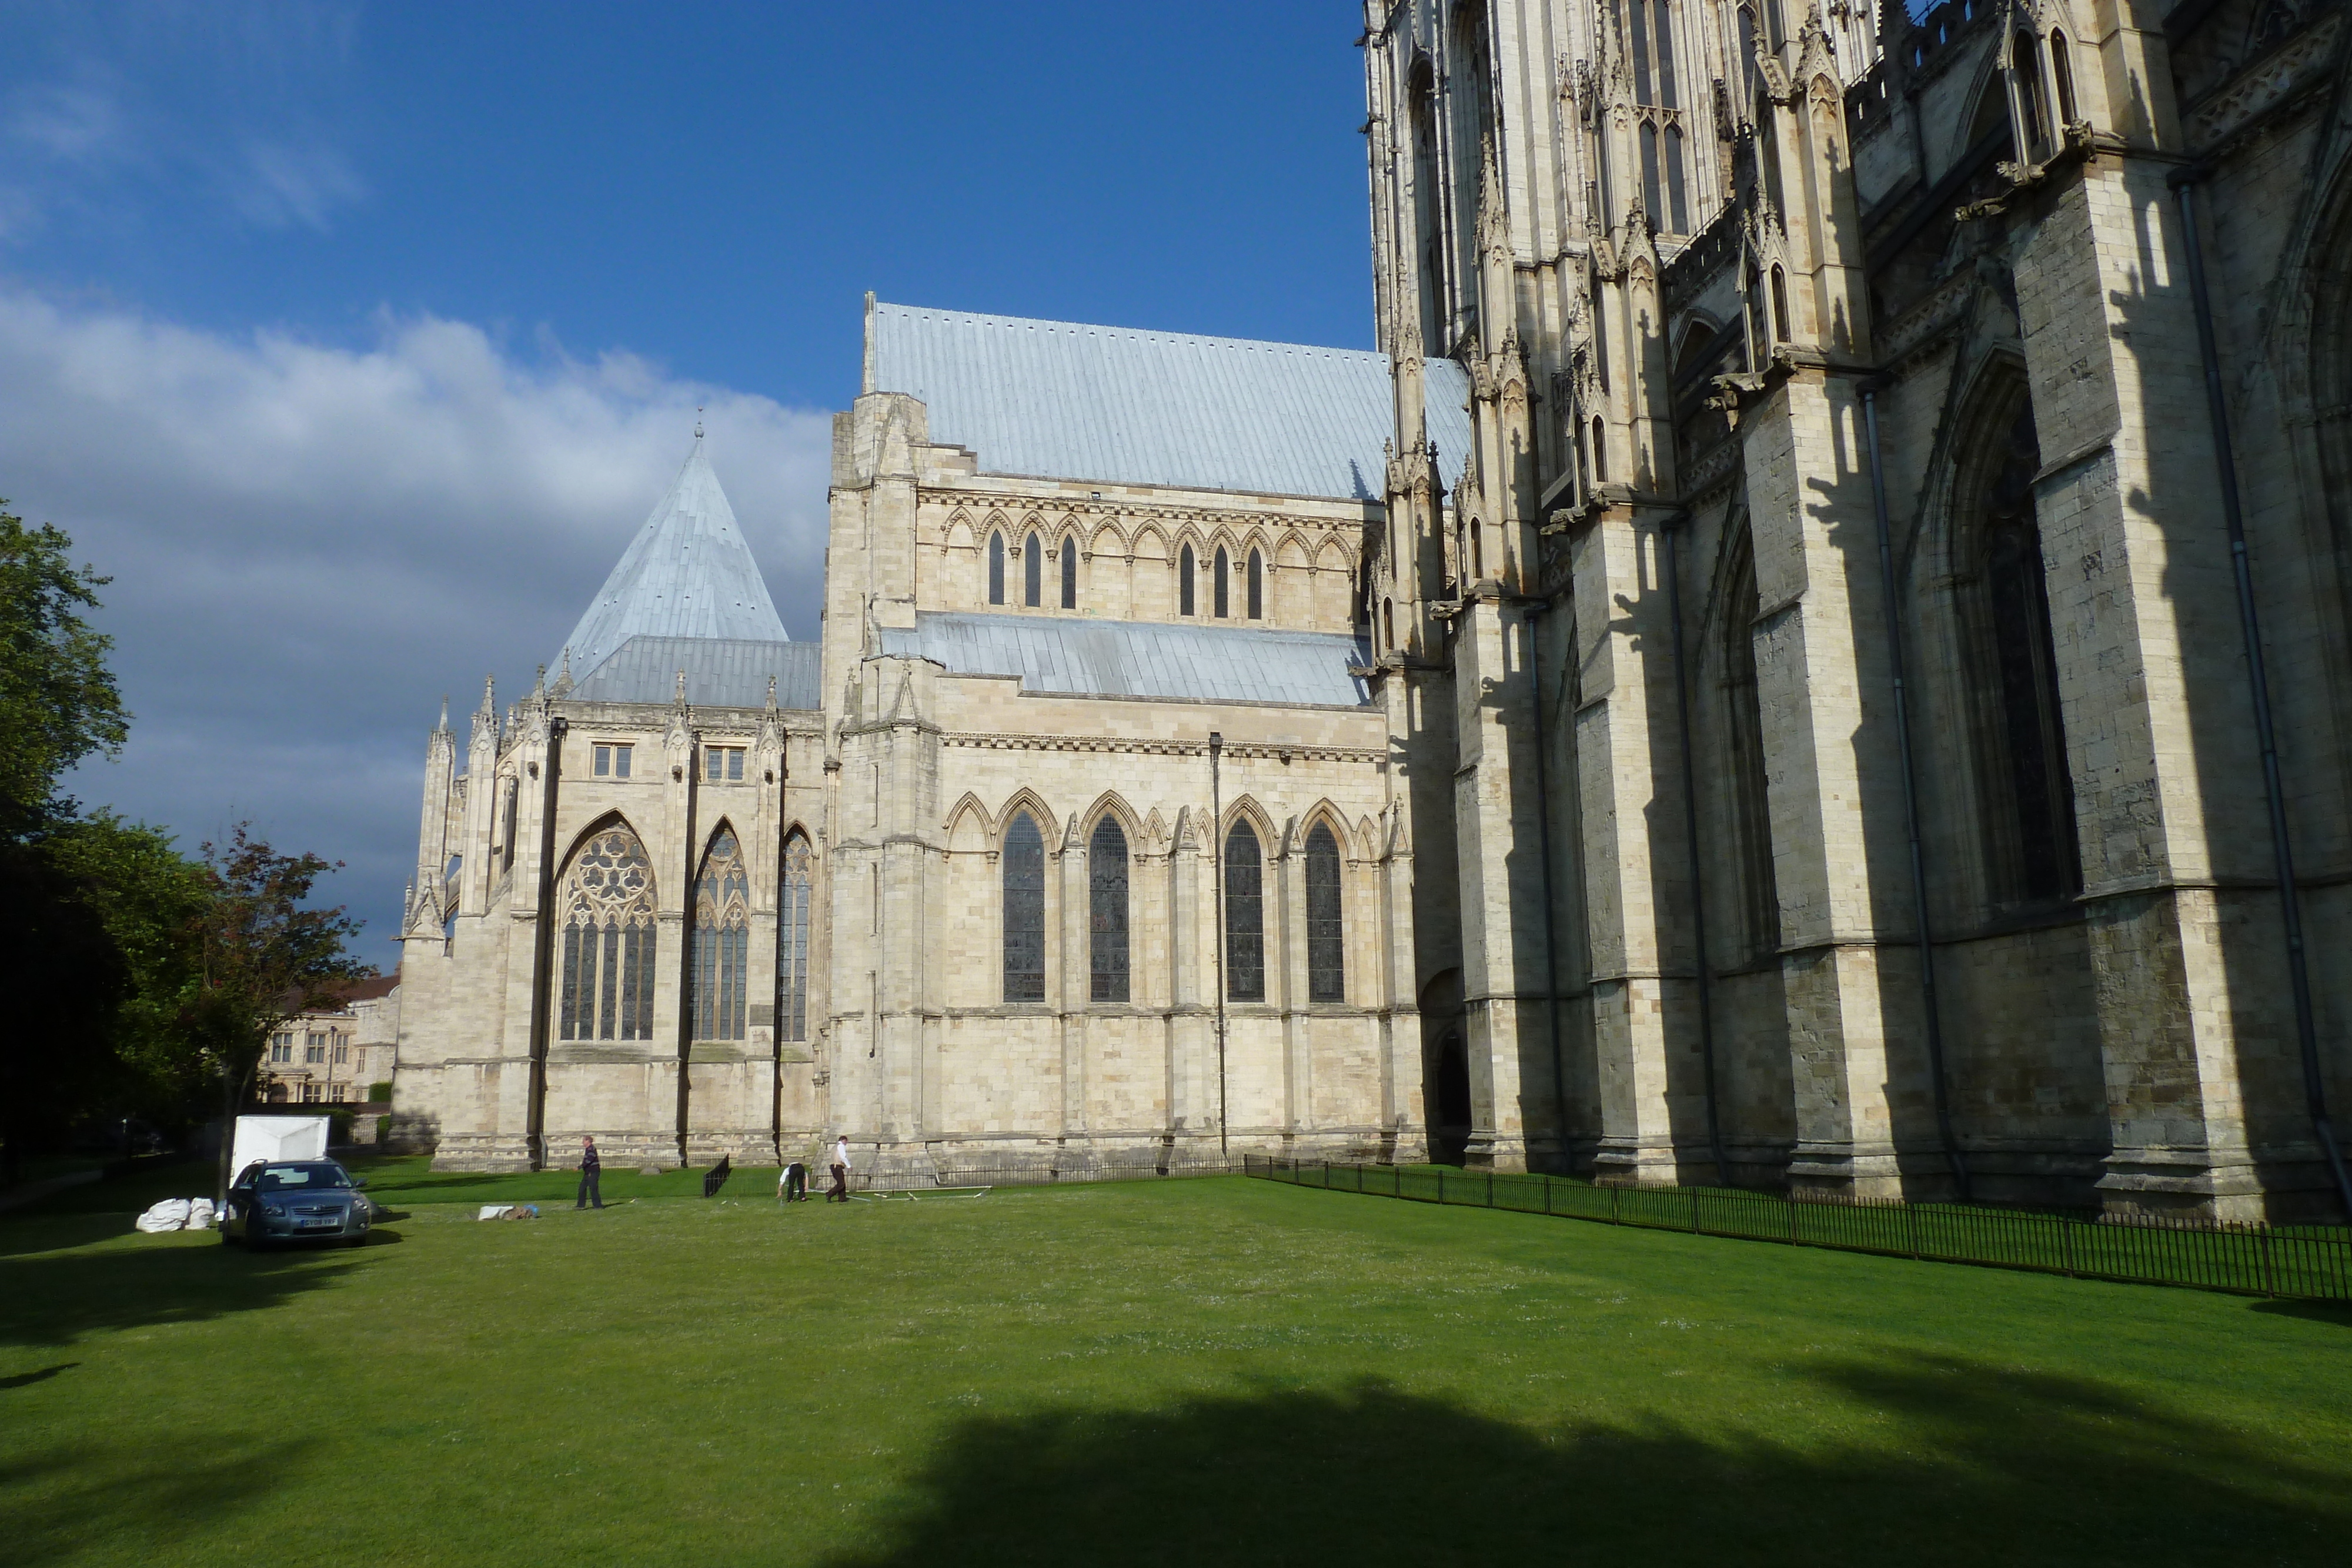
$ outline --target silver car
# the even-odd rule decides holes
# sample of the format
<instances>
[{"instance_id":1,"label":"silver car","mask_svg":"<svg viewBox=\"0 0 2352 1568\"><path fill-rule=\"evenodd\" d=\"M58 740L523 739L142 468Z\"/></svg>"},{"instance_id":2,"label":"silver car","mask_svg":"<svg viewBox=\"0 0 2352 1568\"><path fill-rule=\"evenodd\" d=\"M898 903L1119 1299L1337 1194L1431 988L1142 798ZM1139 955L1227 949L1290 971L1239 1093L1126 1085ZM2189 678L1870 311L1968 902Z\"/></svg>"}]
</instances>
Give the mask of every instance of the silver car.
<instances>
[{"instance_id":1,"label":"silver car","mask_svg":"<svg viewBox=\"0 0 2352 1568\"><path fill-rule=\"evenodd\" d=\"M373 1205L360 1189L364 1184L332 1159L292 1162L256 1162L240 1174L228 1192L226 1210L220 1226L224 1244L319 1241L357 1246L364 1243L373 1217Z\"/></svg>"}]
</instances>

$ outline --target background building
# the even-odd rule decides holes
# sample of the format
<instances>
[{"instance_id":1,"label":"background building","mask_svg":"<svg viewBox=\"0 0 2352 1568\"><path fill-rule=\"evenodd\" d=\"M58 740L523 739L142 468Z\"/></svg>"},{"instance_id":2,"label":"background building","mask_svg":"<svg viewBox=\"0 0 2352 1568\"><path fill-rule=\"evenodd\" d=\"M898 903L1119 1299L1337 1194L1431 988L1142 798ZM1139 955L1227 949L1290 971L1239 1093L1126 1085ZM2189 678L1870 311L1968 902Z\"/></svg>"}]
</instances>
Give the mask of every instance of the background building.
<instances>
[{"instance_id":1,"label":"background building","mask_svg":"<svg viewBox=\"0 0 2352 1568\"><path fill-rule=\"evenodd\" d=\"M258 1071L257 1095L268 1103L354 1105L373 1101L373 1087L394 1082L398 1043L399 973L343 987L341 1008L302 1013L272 1036Z\"/></svg>"}]
</instances>

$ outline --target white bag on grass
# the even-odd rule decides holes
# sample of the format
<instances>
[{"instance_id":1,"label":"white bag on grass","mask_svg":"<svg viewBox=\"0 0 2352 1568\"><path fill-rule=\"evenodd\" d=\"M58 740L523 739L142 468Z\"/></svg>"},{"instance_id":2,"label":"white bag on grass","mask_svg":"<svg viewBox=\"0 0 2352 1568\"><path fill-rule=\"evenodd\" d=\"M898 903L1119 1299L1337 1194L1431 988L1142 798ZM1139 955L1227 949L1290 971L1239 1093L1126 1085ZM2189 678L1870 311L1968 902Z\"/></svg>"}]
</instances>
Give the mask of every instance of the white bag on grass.
<instances>
[{"instance_id":1,"label":"white bag on grass","mask_svg":"<svg viewBox=\"0 0 2352 1568\"><path fill-rule=\"evenodd\" d=\"M134 1224L139 1231L152 1234L180 1230L188 1223L191 1207L190 1199L165 1199L158 1202L138 1218Z\"/></svg>"},{"instance_id":2,"label":"white bag on grass","mask_svg":"<svg viewBox=\"0 0 2352 1568\"><path fill-rule=\"evenodd\" d=\"M185 1223L185 1229L208 1229L213 1227L215 1218L214 1200L205 1197L191 1199Z\"/></svg>"}]
</instances>

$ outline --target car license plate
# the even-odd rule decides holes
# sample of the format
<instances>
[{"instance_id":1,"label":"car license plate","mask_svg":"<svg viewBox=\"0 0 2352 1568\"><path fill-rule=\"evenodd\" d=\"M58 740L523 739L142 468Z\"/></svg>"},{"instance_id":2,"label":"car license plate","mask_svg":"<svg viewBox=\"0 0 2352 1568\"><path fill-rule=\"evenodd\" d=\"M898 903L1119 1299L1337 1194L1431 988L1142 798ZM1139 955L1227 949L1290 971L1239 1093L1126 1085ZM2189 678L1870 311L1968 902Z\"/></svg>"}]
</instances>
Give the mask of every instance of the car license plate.
<instances>
[{"instance_id":1,"label":"car license plate","mask_svg":"<svg viewBox=\"0 0 2352 1568\"><path fill-rule=\"evenodd\" d=\"M324 1218L307 1218L298 1220L298 1226L307 1228L325 1228L336 1227L340 1222L337 1218L331 1217Z\"/></svg>"}]
</instances>

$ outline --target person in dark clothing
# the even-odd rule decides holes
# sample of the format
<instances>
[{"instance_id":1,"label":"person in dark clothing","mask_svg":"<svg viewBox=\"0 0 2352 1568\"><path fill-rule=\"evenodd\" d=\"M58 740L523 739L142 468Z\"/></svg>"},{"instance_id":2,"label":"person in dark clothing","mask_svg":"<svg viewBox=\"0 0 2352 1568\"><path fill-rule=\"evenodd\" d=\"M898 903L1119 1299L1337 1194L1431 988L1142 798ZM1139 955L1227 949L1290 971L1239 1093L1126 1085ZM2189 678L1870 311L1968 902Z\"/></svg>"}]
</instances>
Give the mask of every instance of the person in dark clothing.
<instances>
[{"instance_id":1,"label":"person in dark clothing","mask_svg":"<svg viewBox=\"0 0 2352 1568\"><path fill-rule=\"evenodd\" d=\"M593 1204L595 1208L604 1208L600 1189L601 1163L593 1137L583 1137L583 1152L580 1166L581 1178L575 1208L584 1208Z\"/></svg>"},{"instance_id":2,"label":"person in dark clothing","mask_svg":"<svg viewBox=\"0 0 2352 1568\"><path fill-rule=\"evenodd\" d=\"M850 1152L845 1136L837 1140L831 1166L833 1185L826 1194L828 1203L836 1201L846 1203L850 1201L847 1184L851 1165Z\"/></svg>"},{"instance_id":3,"label":"person in dark clothing","mask_svg":"<svg viewBox=\"0 0 2352 1568\"><path fill-rule=\"evenodd\" d=\"M780 1198L786 1202L802 1202L807 1200L807 1168L804 1163L793 1160L784 1170L781 1183Z\"/></svg>"}]
</instances>

